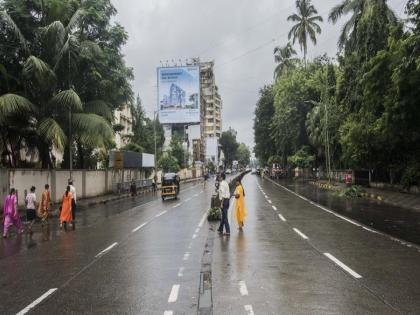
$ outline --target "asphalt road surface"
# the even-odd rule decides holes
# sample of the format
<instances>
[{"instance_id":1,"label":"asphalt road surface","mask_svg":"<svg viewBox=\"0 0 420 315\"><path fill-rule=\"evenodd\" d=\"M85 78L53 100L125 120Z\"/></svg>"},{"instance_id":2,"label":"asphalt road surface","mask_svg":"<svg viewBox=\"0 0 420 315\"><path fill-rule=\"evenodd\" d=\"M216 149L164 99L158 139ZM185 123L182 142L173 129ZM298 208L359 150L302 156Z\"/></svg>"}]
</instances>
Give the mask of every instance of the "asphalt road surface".
<instances>
[{"instance_id":1,"label":"asphalt road surface","mask_svg":"<svg viewBox=\"0 0 420 315\"><path fill-rule=\"evenodd\" d=\"M98 206L79 213L77 231L61 232L53 221L49 230L42 231L38 224L32 237L26 234L0 241L0 314L193 314L209 312L216 314L420 314L420 248L413 244L388 236L295 194L286 188L247 174L243 181L246 193L247 219L243 233L238 231L231 221L231 237L217 235L214 224L207 222L205 216L213 189L211 181L205 189L202 184L184 185L179 200L162 202L159 196L140 197Z\"/></svg>"}]
</instances>

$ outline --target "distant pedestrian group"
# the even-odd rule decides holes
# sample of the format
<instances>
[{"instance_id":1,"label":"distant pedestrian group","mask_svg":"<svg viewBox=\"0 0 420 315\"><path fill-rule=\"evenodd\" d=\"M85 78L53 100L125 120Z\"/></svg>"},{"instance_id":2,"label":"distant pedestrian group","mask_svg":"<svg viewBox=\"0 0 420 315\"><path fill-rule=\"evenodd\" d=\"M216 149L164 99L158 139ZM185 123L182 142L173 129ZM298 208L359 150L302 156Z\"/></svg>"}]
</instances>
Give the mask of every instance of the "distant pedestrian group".
<instances>
[{"instance_id":1,"label":"distant pedestrian group","mask_svg":"<svg viewBox=\"0 0 420 315\"><path fill-rule=\"evenodd\" d=\"M32 186L24 198L26 211L26 217L28 232L31 236L33 233L33 226L37 218L39 218L43 227L49 224L49 219L51 216L51 196L48 183L43 187L45 188L41 196L40 202L37 201L36 191L36 187ZM19 213L17 195L16 189L12 188L6 197L4 203L2 222L3 226L3 238L7 238L9 235L10 228L15 227L18 234L22 234L24 231L23 225ZM62 198L61 205L59 209L59 214L60 228L67 230L67 227L71 227L75 231L76 224L77 198L76 189L73 184L73 181L70 179Z\"/></svg>"}]
</instances>

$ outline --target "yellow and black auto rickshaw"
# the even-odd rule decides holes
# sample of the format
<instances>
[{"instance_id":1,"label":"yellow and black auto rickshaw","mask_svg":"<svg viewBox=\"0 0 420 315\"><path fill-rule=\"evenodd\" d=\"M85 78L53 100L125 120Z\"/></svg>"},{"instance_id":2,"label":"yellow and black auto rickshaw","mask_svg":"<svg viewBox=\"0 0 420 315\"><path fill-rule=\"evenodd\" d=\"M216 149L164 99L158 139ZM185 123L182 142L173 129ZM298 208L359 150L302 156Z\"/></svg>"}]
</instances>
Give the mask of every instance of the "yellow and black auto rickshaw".
<instances>
[{"instance_id":1,"label":"yellow and black auto rickshaw","mask_svg":"<svg viewBox=\"0 0 420 315\"><path fill-rule=\"evenodd\" d=\"M164 200L167 198L172 198L177 199L178 197L179 192L180 188L180 180L177 174L175 173L167 173L162 177L161 194L162 200Z\"/></svg>"}]
</instances>

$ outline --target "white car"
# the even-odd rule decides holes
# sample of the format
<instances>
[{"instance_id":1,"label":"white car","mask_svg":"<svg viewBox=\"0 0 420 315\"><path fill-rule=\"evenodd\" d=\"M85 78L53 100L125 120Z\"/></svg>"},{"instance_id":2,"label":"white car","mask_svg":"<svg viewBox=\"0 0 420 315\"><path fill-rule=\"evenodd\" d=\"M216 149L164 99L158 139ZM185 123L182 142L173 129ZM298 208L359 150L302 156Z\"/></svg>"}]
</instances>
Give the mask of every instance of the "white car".
<instances>
[{"instance_id":1,"label":"white car","mask_svg":"<svg viewBox=\"0 0 420 315\"><path fill-rule=\"evenodd\" d=\"M227 169L225 172L225 174L231 174L232 173L231 169Z\"/></svg>"}]
</instances>

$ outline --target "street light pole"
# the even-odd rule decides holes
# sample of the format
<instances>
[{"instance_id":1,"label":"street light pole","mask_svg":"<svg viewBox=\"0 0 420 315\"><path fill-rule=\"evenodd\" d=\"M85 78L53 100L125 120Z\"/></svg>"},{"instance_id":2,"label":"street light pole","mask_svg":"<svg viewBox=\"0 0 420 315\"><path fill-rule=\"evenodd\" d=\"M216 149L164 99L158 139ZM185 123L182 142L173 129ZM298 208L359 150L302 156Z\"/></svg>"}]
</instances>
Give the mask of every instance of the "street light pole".
<instances>
[{"instance_id":1,"label":"street light pole","mask_svg":"<svg viewBox=\"0 0 420 315\"><path fill-rule=\"evenodd\" d=\"M156 120L157 112L155 109L154 114L153 130L154 134L154 164L155 176L157 176L157 147L156 130Z\"/></svg>"}]
</instances>

